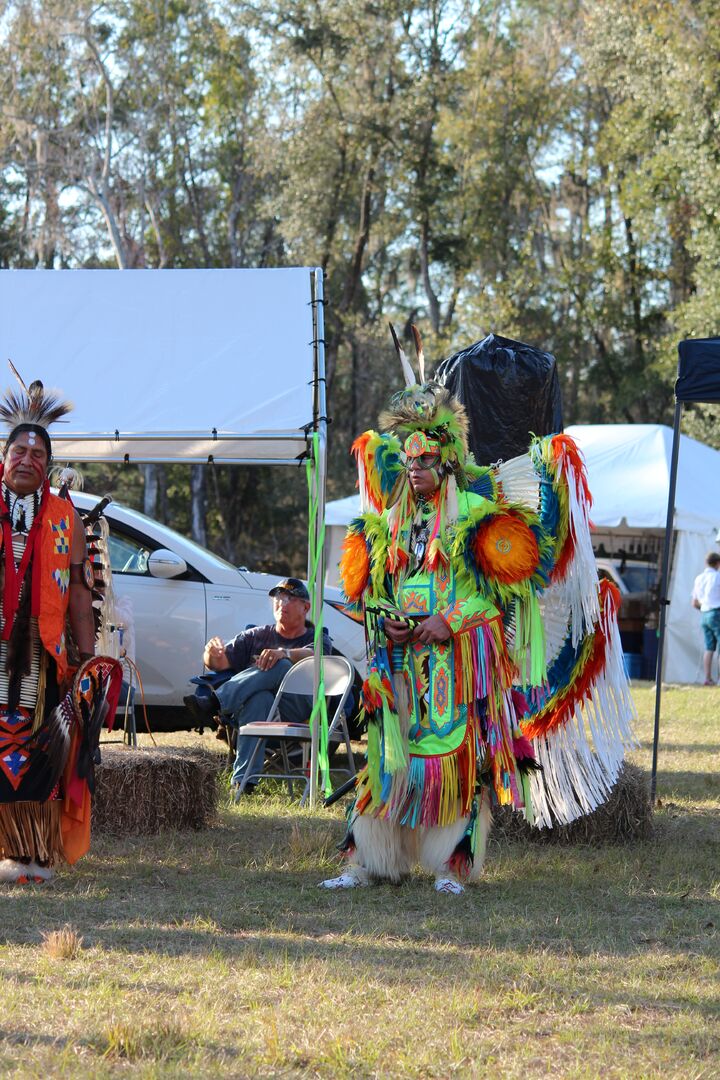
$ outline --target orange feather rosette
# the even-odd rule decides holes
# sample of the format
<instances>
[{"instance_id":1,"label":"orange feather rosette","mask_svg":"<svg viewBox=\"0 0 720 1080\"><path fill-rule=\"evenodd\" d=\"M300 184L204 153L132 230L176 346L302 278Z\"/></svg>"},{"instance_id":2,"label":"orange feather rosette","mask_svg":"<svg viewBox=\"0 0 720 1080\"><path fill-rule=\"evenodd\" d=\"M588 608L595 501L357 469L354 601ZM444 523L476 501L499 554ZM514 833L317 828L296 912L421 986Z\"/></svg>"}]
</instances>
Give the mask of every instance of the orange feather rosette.
<instances>
[{"instance_id":1,"label":"orange feather rosette","mask_svg":"<svg viewBox=\"0 0 720 1080\"><path fill-rule=\"evenodd\" d=\"M510 512L494 515L479 526L474 543L476 560L485 577L497 580L501 584L512 584L531 577L536 570L540 560L537 540L534 533L520 517Z\"/></svg>"}]
</instances>

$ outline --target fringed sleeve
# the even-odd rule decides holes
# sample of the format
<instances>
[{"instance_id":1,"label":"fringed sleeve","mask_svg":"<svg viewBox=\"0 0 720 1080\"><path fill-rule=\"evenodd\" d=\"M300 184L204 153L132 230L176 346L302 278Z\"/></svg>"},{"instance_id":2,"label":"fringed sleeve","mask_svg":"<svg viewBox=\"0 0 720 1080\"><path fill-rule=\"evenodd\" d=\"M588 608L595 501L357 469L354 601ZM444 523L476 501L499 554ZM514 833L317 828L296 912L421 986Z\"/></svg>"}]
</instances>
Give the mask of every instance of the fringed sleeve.
<instances>
[{"instance_id":1,"label":"fringed sleeve","mask_svg":"<svg viewBox=\"0 0 720 1080\"><path fill-rule=\"evenodd\" d=\"M537 825L549 827L557 823L564 824L594 810L607 799L618 776L626 749L636 744L632 729L635 711L623 665L622 650L617 622L618 594L612 585L602 581L600 589L601 615L596 625L575 644L570 630L556 658L549 667L547 687L535 694L521 723L523 734L531 741L542 771L532 777L532 796Z\"/></svg>"},{"instance_id":2,"label":"fringed sleeve","mask_svg":"<svg viewBox=\"0 0 720 1080\"><path fill-rule=\"evenodd\" d=\"M544 548L542 561L545 583L538 588L537 603L512 610L506 627L512 655L516 658L523 640L535 636L534 619L541 621L545 642L545 681L525 680L524 687L531 687L521 725L524 739L529 740L541 771L531 773L529 782L536 825L547 826L569 822L603 804L617 778L627 748L635 744L631 726L635 713L623 664L617 620L618 597L608 583L599 583L591 538L590 510L592 503L584 462L575 442L564 434L535 440L524 462L519 458L503 480L503 489L517 494L525 483L531 504L533 488L527 477L527 461L531 462L538 479L538 522L543 535L551 544Z\"/></svg>"},{"instance_id":3,"label":"fringed sleeve","mask_svg":"<svg viewBox=\"0 0 720 1080\"><path fill-rule=\"evenodd\" d=\"M536 440L531 447L531 455L540 476L540 521L547 534L553 536L553 552L549 575L550 580L548 594L553 592L567 610L574 645L578 643L585 632L596 624L600 616L597 570L591 540L590 509L592 504L584 462L574 441L567 435L555 435Z\"/></svg>"}]
</instances>

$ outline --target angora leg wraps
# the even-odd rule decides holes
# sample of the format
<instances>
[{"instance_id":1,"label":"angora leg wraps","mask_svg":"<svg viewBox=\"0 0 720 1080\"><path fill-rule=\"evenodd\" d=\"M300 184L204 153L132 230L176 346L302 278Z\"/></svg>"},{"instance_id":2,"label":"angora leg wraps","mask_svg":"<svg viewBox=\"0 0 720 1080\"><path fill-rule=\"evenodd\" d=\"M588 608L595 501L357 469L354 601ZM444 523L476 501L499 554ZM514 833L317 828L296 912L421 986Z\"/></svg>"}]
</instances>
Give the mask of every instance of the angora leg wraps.
<instances>
[{"instance_id":1,"label":"angora leg wraps","mask_svg":"<svg viewBox=\"0 0 720 1080\"><path fill-rule=\"evenodd\" d=\"M454 877L447 863L467 828L470 817L461 817L448 826L408 828L366 815L360 815L353 821L352 828L356 848L349 860L349 867L363 868L371 878L397 883L410 872L416 863L437 877ZM470 881L478 881L482 872L488 835L491 823L491 811L484 799L479 812L477 840L474 862L468 877Z\"/></svg>"}]
</instances>

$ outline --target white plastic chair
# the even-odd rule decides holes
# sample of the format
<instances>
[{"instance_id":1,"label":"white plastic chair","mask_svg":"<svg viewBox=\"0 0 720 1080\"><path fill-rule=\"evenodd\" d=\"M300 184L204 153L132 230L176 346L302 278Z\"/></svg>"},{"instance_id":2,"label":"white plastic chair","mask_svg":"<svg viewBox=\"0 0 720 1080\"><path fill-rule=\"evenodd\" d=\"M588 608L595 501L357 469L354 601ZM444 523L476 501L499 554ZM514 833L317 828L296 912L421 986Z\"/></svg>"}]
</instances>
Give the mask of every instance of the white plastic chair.
<instances>
[{"instance_id":1,"label":"white plastic chair","mask_svg":"<svg viewBox=\"0 0 720 1080\"><path fill-rule=\"evenodd\" d=\"M310 723L287 723L281 720L282 695L291 693L312 697L314 693L314 657L306 657L291 667L283 678L266 721L240 726L237 733L238 743L241 738L271 738L280 742L281 770L265 773L265 762L257 762L260 743L254 748L236 795L236 802L241 797L248 783L257 783L265 776L287 780L290 794L293 795L293 781L300 780L305 784L301 803L305 802L309 789L308 751L311 738ZM340 698L328 728L328 743L344 743L347 757L347 769L334 770L354 776L356 769L344 707L353 683L354 669L345 656L323 656L325 698ZM291 769L287 751L287 743L302 742L302 764L299 768Z\"/></svg>"}]
</instances>

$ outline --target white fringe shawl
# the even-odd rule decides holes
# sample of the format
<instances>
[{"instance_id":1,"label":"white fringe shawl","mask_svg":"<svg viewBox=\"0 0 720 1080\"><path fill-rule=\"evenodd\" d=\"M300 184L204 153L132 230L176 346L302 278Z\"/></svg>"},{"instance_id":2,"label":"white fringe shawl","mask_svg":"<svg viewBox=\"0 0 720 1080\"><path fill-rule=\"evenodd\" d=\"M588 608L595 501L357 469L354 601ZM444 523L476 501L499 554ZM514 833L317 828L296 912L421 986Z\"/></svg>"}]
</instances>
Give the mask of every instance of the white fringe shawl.
<instances>
[{"instance_id":1,"label":"white fringe shawl","mask_svg":"<svg viewBox=\"0 0 720 1080\"><path fill-rule=\"evenodd\" d=\"M626 750L639 745L632 729L636 713L622 659L622 649L616 615L609 606L602 614L603 627L607 640L605 666L590 689L590 698L577 703L573 717L563 726L533 740L533 747L542 770L531 775L531 791L536 826L549 828L559 824L566 824L595 810L607 800L618 778Z\"/></svg>"}]
</instances>

